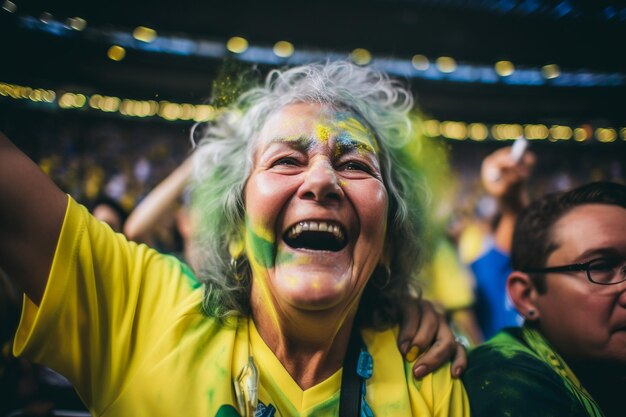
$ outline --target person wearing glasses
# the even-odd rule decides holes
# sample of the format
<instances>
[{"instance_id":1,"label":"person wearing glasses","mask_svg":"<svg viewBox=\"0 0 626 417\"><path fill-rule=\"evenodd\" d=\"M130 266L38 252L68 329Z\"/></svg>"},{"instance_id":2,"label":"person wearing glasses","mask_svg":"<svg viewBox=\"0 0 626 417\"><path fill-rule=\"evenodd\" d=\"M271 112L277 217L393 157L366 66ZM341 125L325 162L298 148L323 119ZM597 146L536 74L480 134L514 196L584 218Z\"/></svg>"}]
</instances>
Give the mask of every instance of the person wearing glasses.
<instances>
[{"instance_id":1,"label":"person wearing glasses","mask_svg":"<svg viewBox=\"0 0 626 417\"><path fill-rule=\"evenodd\" d=\"M624 416L626 389L626 185L606 182L596 182L565 192L548 195L531 204L520 216L515 227L512 252L513 271L507 279L507 289L513 303L525 319L524 327L505 329L470 354L469 367L463 378L469 397L473 416Z\"/></svg>"}]
</instances>

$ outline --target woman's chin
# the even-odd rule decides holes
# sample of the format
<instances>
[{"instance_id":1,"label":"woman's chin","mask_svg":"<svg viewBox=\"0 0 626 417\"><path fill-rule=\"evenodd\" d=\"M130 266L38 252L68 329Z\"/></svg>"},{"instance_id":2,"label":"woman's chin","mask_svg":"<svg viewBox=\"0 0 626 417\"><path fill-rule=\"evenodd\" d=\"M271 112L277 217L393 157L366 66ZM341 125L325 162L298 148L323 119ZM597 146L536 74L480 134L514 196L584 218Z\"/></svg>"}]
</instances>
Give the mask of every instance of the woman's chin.
<instances>
[{"instance_id":1,"label":"woman's chin","mask_svg":"<svg viewBox=\"0 0 626 417\"><path fill-rule=\"evenodd\" d=\"M300 273L295 279L295 275L279 276L275 277L274 284L275 295L280 299L284 300L289 306L300 310L311 311L321 311L334 309L348 303L351 297L353 289L349 284L350 278L339 277L335 274L312 273L304 274Z\"/></svg>"},{"instance_id":2,"label":"woman's chin","mask_svg":"<svg viewBox=\"0 0 626 417\"><path fill-rule=\"evenodd\" d=\"M342 304L342 301L346 298L335 294L312 294L289 294L285 299L290 306L299 310L311 312L319 312L328 311Z\"/></svg>"}]
</instances>

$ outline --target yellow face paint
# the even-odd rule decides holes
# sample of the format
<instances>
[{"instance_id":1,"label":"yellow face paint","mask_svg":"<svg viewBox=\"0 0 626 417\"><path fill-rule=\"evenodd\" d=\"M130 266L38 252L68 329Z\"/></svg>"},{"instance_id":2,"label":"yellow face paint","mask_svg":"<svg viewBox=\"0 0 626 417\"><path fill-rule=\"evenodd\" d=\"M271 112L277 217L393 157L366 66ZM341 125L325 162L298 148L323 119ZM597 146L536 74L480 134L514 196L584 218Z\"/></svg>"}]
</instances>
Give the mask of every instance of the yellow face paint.
<instances>
[{"instance_id":1,"label":"yellow face paint","mask_svg":"<svg viewBox=\"0 0 626 417\"><path fill-rule=\"evenodd\" d=\"M297 103L279 110L264 125L257 138L254 168L246 186L246 211L253 219L246 224L245 241L253 277L253 313L278 323L272 328L280 333L282 326L309 334L309 326L317 327L318 323L308 317L310 311L323 312L333 315L332 325L324 324L321 333L334 333L332 327L337 331L356 310L360 295L384 245L385 223L387 210L387 194L381 179L375 134L356 114L320 105ZM300 221L318 220L329 218L342 224L350 237L350 243L343 249L326 253L299 248L288 239L282 240L282 233L288 233L287 228ZM299 197L299 192L320 183L325 184L331 181L343 188L346 197L358 203L348 209L339 210L334 206Z\"/></svg>"},{"instance_id":2,"label":"yellow face paint","mask_svg":"<svg viewBox=\"0 0 626 417\"><path fill-rule=\"evenodd\" d=\"M297 286L298 282L297 278L294 276L291 277L287 279L287 281L288 285L292 288L294 288Z\"/></svg>"},{"instance_id":3,"label":"yellow face paint","mask_svg":"<svg viewBox=\"0 0 626 417\"><path fill-rule=\"evenodd\" d=\"M357 149L374 153L377 155L379 152L379 148L374 136L370 129L366 127L363 123L353 116L352 116L336 121L335 126L336 130L342 132L338 137L345 140L348 139L358 144Z\"/></svg>"},{"instance_id":4,"label":"yellow face paint","mask_svg":"<svg viewBox=\"0 0 626 417\"><path fill-rule=\"evenodd\" d=\"M274 267L274 240L260 238L260 234L268 237L268 231L261 228L252 226L248 218L246 224L245 245L245 249L251 268L254 283L253 285L260 289L259 294L261 298L261 303L264 307L264 311L268 314L275 326L278 326L278 314L271 300L271 293L268 286L268 271Z\"/></svg>"},{"instance_id":5,"label":"yellow face paint","mask_svg":"<svg viewBox=\"0 0 626 417\"><path fill-rule=\"evenodd\" d=\"M320 285L319 278L315 277L317 278L313 278L311 285L311 288L316 290L320 288Z\"/></svg>"},{"instance_id":6,"label":"yellow face paint","mask_svg":"<svg viewBox=\"0 0 626 417\"><path fill-rule=\"evenodd\" d=\"M266 268L271 268L274 266L275 236L270 230L257 226L253 225L248 217L246 220L246 225L245 246L248 257L252 265L257 264Z\"/></svg>"},{"instance_id":7,"label":"yellow face paint","mask_svg":"<svg viewBox=\"0 0 626 417\"><path fill-rule=\"evenodd\" d=\"M321 124L322 123L315 125L315 133L316 137L320 142L325 143L329 140L335 129L334 130L332 126Z\"/></svg>"}]
</instances>

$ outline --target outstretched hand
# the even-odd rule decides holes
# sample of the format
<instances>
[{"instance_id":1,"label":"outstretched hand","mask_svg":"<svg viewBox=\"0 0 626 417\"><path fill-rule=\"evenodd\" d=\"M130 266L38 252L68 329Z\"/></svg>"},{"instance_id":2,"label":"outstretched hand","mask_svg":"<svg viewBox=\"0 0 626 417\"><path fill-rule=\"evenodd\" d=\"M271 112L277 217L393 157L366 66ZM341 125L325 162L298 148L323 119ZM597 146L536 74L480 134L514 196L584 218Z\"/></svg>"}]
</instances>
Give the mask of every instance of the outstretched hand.
<instances>
[{"instance_id":1,"label":"outstretched hand","mask_svg":"<svg viewBox=\"0 0 626 417\"><path fill-rule=\"evenodd\" d=\"M421 298L410 302L404 302L403 317L398 338L398 346L405 359L410 362L416 360L412 370L416 379L421 378L435 370L449 361L452 361L451 368L451 374L453 378L458 378L467 367L467 355L463 346L457 342L444 316L436 311L432 303Z\"/></svg>"},{"instance_id":2,"label":"outstretched hand","mask_svg":"<svg viewBox=\"0 0 626 417\"><path fill-rule=\"evenodd\" d=\"M511 154L511 145L497 150L492 153L484 159L481 168L481 176L483 185L488 193L498 200L524 198L519 194L525 191L521 188L528 180L534 167L536 160L535 156L531 151L526 151L522 156L519 161L514 160Z\"/></svg>"},{"instance_id":3,"label":"outstretched hand","mask_svg":"<svg viewBox=\"0 0 626 417\"><path fill-rule=\"evenodd\" d=\"M515 222L518 215L530 202L527 184L537 159L533 152L527 151L522 154L518 162L511 154L512 147L508 146L495 151L484 159L481 168L482 183L486 191L497 200L500 219L494 231L495 244L503 252L510 254Z\"/></svg>"}]
</instances>

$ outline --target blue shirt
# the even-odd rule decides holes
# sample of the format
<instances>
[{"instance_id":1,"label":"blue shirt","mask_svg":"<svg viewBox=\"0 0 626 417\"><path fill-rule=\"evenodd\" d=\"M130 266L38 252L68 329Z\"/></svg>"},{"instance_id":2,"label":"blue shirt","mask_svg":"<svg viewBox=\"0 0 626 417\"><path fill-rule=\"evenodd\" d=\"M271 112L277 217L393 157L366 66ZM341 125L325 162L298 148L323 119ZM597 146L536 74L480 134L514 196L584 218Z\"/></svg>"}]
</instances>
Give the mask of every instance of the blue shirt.
<instances>
[{"instance_id":1,"label":"blue shirt","mask_svg":"<svg viewBox=\"0 0 626 417\"><path fill-rule=\"evenodd\" d=\"M470 265L476 281L476 315L485 340L489 339L500 330L506 327L521 326L522 318L515 309L507 295L506 288L506 281L512 270L509 256L496 248L492 247Z\"/></svg>"}]
</instances>

